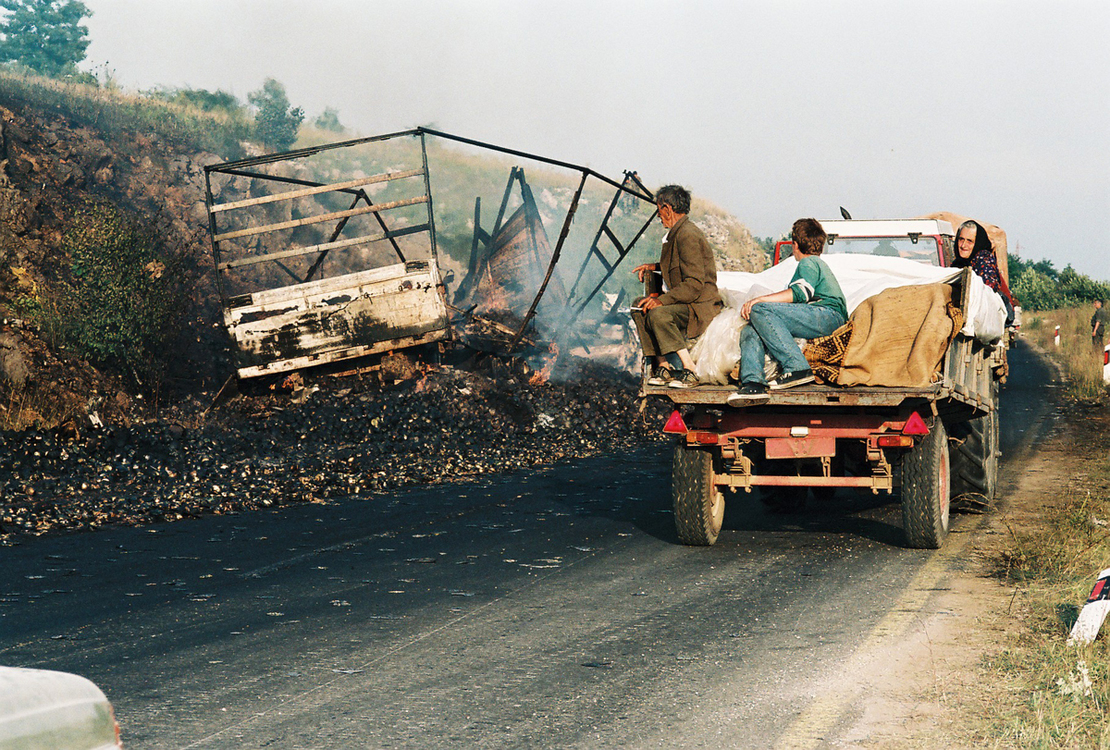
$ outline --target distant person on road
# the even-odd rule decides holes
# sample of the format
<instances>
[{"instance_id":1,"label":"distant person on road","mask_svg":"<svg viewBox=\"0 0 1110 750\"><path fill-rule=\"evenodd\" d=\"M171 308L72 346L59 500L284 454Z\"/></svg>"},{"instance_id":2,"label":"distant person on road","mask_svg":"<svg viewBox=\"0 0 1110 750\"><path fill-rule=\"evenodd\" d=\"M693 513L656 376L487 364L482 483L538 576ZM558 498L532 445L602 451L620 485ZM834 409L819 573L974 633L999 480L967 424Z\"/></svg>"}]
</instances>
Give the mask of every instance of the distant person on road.
<instances>
[{"instance_id":1,"label":"distant person on road","mask_svg":"<svg viewBox=\"0 0 1110 750\"><path fill-rule=\"evenodd\" d=\"M1017 303L1000 273L996 256L986 231L983 227L973 220L969 220L961 224L957 232L956 253L952 267L971 267L976 274L981 277L986 285L1001 296L1006 310L1006 327L1014 321L1014 308Z\"/></svg>"},{"instance_id":2,"label":"distant person on road","mask_svg":"<svg viewBox=\"0 0 1110 750\"><path fill-rule=\"evenodd\" d=\"M1092 342L1093 348L1097 351L1103 351L1106 334L1107 323L1110 322L1110 309L1106 308L1104 300L1099 299L1094 302L1095 311L1091 319L1092 335Z\"/></svg>"},{"instance_id":3,"label":"distant person on road","mask_svg":"<svg viewBox=\"0 0 1110 750\"><path fill-rule=\"evenodd\" d=\"M739 406L768 399L768 389L785 389L812 382L815 376L794 339L798 337L808 339L829 335L848 321L847 304L841 288L830 268L820 257L828 237L818 221L810 218L796 220L792 229L793 255L798 265L790 283L784 290L749 300L741 307L741 316L750 323L740 331L740 389L727 398L730 405ZM783 374L768 385L764 373L765 355L769 353L783 367Z\"/></svg>"},{"instance_id":4,"label":"distant person on road","mask_svg":"<svg viewBox=\"0 0 1110 750\"><path fill-rule=\"evenodd\" d=\"M689 341L701 335L723 306L716 283L716 270L713 251L704 234L688 217L691 197L686 189L676 185L668 185L658 189L656 199L660 221L669 230L663 242L660 262L639 265L634 271L642 283L652 272L660 272L666 285L666 292L640 298L634 302L632 312L644 353L651 368L648 384L684 388L699 385L689 350Z\"/></svg>"}]
</instances>

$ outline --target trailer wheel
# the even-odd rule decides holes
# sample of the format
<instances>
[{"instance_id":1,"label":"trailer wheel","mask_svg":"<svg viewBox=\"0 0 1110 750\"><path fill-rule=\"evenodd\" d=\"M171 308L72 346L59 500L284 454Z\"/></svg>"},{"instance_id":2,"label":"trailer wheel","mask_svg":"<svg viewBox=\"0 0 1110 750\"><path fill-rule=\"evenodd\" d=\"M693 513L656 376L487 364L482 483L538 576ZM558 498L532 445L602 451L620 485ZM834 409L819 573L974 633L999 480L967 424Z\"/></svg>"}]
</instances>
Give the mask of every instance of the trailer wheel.
<instances>
[{"instance_id":1,"label":"trailer wheel","mask_svg":"<svg viewBox=\"0 0 1110 750\"><path fill-rule=\"evenodd\" d=\"M951 448L952 493L954 497L968 494L967 506L984 510L993 502L997 487L999 444L999 428L998 411L995 407L990 413L982 417L953 425L952 437L957 439ZM993 387L997 394L997 384Z\"/></svg>"},{"instance_id":2,"label":"trailer wheel","mask_svg":"<svg viewBox=\"0 0 1110 750\"><path fill-rule=\"evenodd\" d=\"M723 494L713 482L713 454L705 449L689 448L680 445L675 448L672 467L672 489L676 529L681 542L688 545L707 546L714 544L722 527L725 504Z\"/></svg>"},{"instance_id":3,"label":"trailer wheel","mask_svg":"<svg viewBox=\"0 0 1110 750\"><path fill-rule=\"evenodd\" d=\"M902 470L901 503L903 524L907 545L912 548L938 549L947 535L949 527L950 494L951 488L948 437L942 421L935 418L928 434L902 459Z\"/></svg>"}]
</instances>

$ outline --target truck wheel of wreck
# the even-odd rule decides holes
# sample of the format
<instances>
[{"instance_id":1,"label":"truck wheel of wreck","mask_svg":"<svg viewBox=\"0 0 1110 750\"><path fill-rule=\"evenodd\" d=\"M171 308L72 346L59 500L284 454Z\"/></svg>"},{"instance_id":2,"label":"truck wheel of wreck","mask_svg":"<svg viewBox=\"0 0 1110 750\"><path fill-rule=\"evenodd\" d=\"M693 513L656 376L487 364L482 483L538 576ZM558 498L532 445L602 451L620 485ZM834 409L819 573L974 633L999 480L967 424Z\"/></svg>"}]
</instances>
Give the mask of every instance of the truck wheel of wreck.
<instances>
[{"instance_id":1,"label":"truck wheel of wreck","mask_svg":"<svg viewBox=\"0 0 1110 750\"><path fill-rule=\"evenodd\" d=\"M722 527L725 504L723 494L713 482L713 454L706 450L681 446L675 448L672 467L672 489L676 529L681 542L688 545L706 546L714 544Z\"/></svg>"},{"instance_id":2,"label":"truck wheel of wreck","mask_svg":"<svg viewBox=\"0 0 1110 750\"><path fill-rule=\"evenodd\" d=\"M967 495L966 502L967 507L985 510L993 502L997 487L999 447L999 426L997 406L997 398L994 398L995 407L988 415L954 425L950 434L955 440L951 448L952 497ZM993 387L997 395L997 384Z\"/></svg>"},{"instance_id":3,"label":"truck wheel of wreck","mask_svg":"<svg viewBox=\"0 0 1110 750\"><path fill-rule=\"evenodd\" d=\"M938 549L947 535L949 527L950 494L951 488L948 437L942 421L938 418L933 420L929 433L903 458L902 465L901 507L904 531L907 545L912 548Z\"/></svg>"}]
</instances>

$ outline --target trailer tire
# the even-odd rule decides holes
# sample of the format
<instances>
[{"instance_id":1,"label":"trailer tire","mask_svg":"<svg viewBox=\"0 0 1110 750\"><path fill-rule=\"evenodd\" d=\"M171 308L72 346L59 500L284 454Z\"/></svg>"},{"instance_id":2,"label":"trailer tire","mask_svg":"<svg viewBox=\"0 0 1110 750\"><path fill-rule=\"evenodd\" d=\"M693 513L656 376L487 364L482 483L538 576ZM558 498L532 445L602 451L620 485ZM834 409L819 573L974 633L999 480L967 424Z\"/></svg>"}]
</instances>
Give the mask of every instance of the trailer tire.
<instances>
[{"instance_id":1,"label":"trailer tire","mask_svg":"<svg viewBox=\"0 0 1110 750\"><path fill-rule=\"evenodd\" d=\"M903 458L902 467L901 505L903 524L907 547L923 549L939 549L948 533L951 490L951 481L948 438L943 422L939 418L935 418L928 434Z\"/></svg>"},{"instance_id":2,"label":"trailer tire","mask_svg":"<svg viewBox=\"0 0 1110 750\"><path fill-rule=\"evenodd\" d=\"M723 524L725 502L722 491L713 482L714 455L707 450L679 445L675 448L672 466L672 488L675 522L679 539L684 544L698 546L708 546L715 543Z\"/></svg>"},{"instance_id":3,"label":"trailer tire","mask_svg":"<svg viewBox=\"0 0 1110 750\"><path fill-rule=\"evenodd\" d=\"M990 414L953 425L951 435L955 439L951 451L952 497L964 495L975 496L969 499L968 506L985 510L993 501L996 493L999 461L999 422L996 398ZM997 383L993 388L997 395Z\"/></svg>"}]
</instances>

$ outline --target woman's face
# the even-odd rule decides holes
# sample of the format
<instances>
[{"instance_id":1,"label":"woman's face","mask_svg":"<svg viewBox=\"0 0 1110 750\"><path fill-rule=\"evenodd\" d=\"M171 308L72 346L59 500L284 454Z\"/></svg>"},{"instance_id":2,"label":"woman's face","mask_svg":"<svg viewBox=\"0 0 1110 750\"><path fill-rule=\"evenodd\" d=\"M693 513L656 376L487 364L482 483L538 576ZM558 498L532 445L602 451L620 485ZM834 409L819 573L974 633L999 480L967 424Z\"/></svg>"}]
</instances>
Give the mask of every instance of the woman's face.
<instances>
[{"instance_id":1,"label":"woman's face","mask_svg":"<svg viewBox=\"0 0 1110 750\"><path fill-rule=\"evenodd\" d=\"M965 259L970 258L974 249L977 230L973 227L965 227L960 230L957 239L957 250L960 256Z\"/></svg>"}]
</instances>

